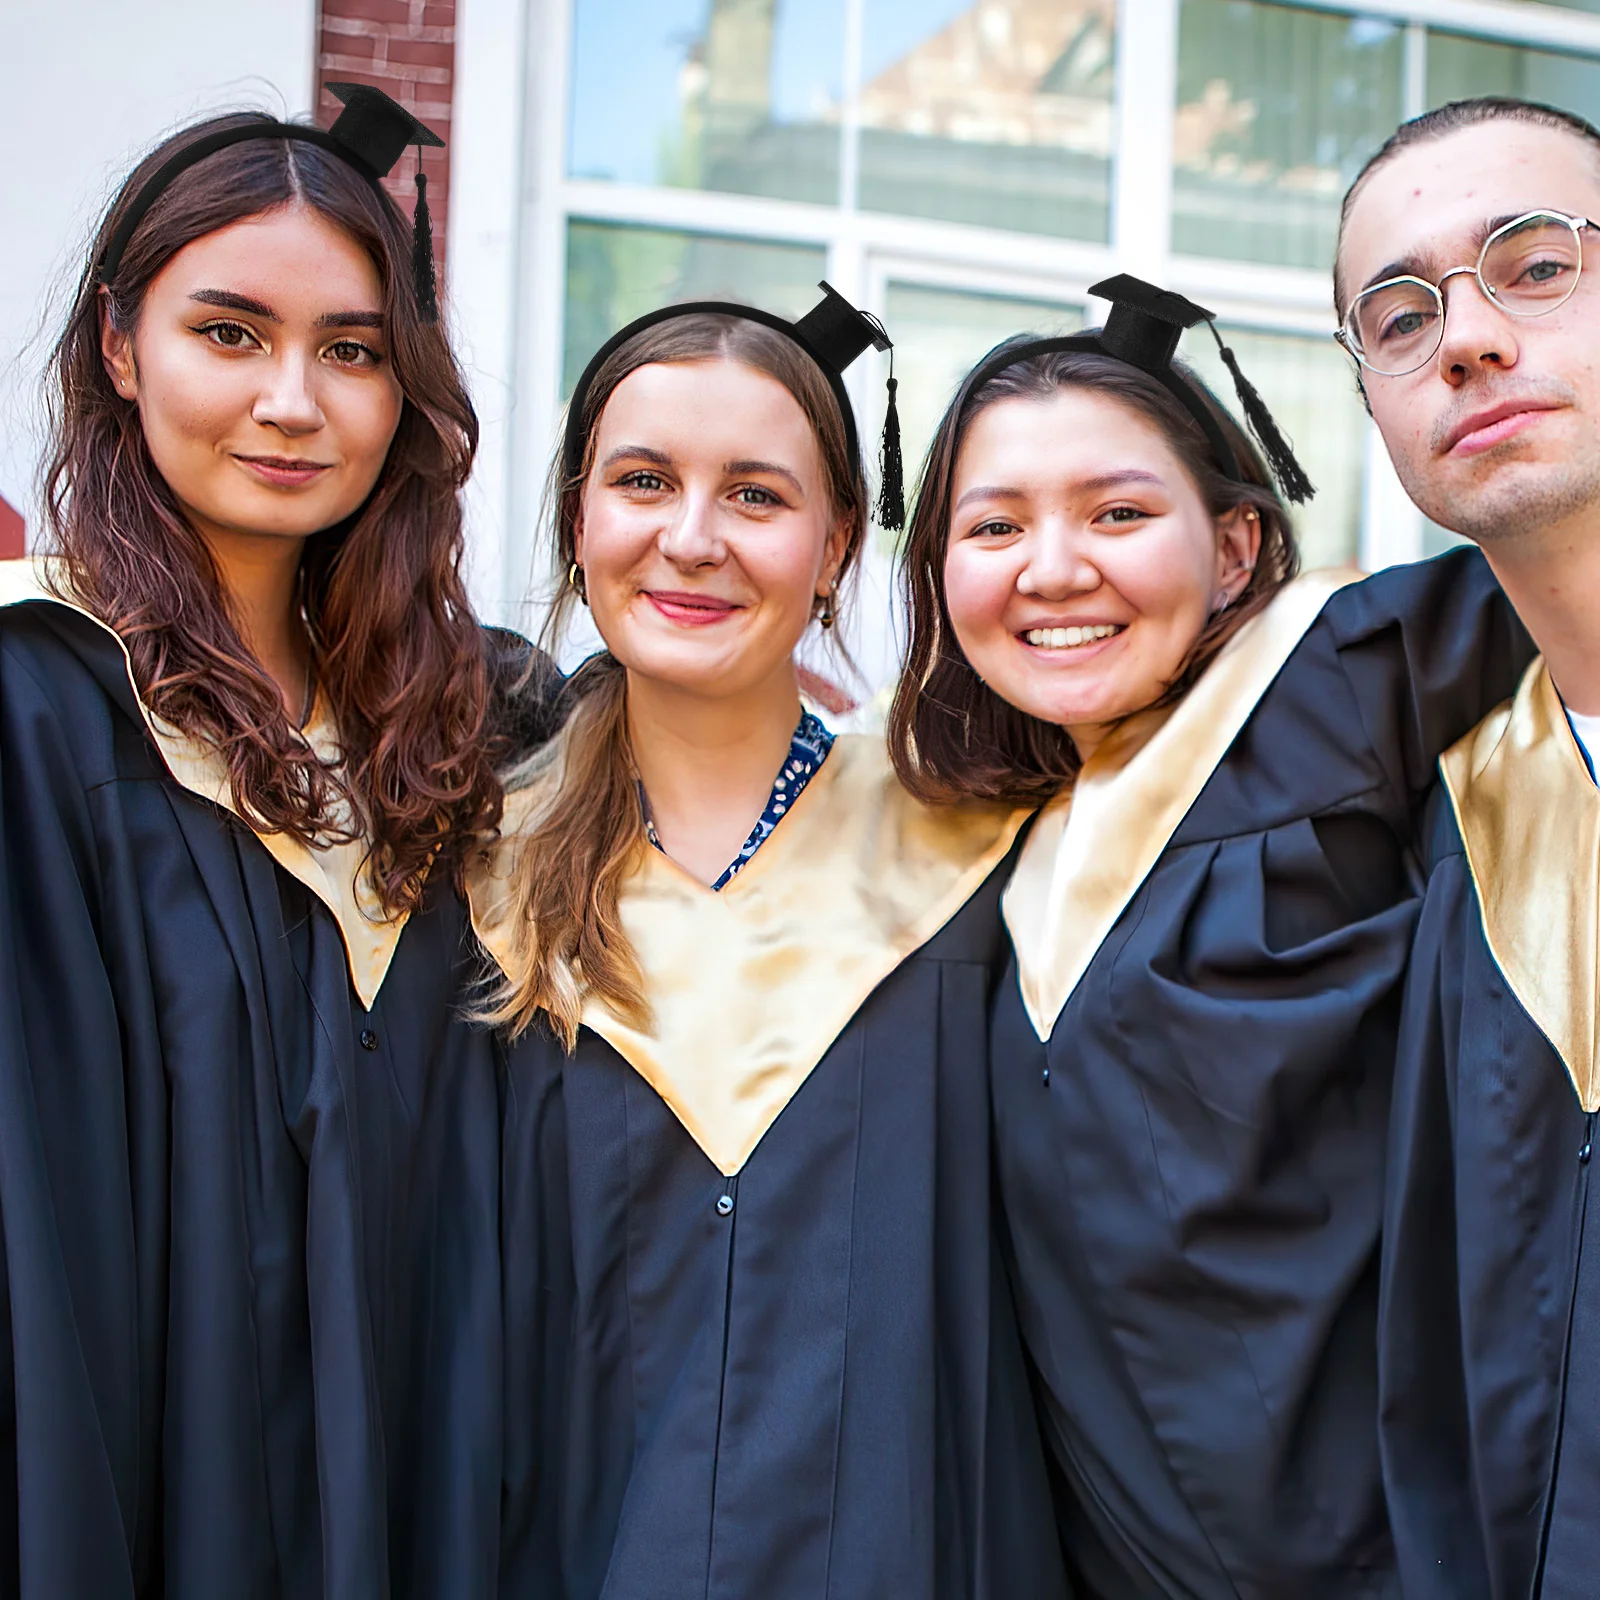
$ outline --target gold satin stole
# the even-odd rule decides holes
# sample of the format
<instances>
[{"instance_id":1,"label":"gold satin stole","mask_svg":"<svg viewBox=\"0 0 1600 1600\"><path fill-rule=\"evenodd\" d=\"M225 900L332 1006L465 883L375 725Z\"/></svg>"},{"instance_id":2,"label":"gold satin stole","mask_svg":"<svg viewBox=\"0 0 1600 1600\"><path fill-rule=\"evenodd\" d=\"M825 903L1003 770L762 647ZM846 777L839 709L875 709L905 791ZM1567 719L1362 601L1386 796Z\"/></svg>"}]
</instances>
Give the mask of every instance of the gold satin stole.
<instances>
[{"instance_id":1,"label":"gold satin stole","mask_svg":"<svg viewBox=\"0 0 1600 1600\"><path fill-rule=\"evenodd\" d=\"M1015 950L1023 1003L1040 1041L1049 1041L1057 1019L1095 955L1259 702L1332 594L1362 574L1339 570L1307 574L1286 585L1264 609L1239 629L1184 698L1175 705L1134 716L1118 726L1091 755L1073 785L1042 809L1022 850L1002 905Z\"/></svg>"},{"instance_id":2,"label":"gold satin stole","mask_svg":"<svg viewBox=\"0 0 1600 1600\"><path fill-rule=\"evenodd\" d=\"M84 608L57 595L43 584L40 564L27 558L0 561L0 607L46 602L84 617L115 641L126 662L129 680L145 721L169 774L181 787L229 812L252 829L275 860L328 908L342 935L352 985L366 1010L373 1007L407 919L406 913L387 920L364 863L368 847L360 840L311 847L290 835L261 831L241 816L234 800L224 760L211 745L189 738L153 714L140 697L127 649L116 632ZM318 706L303 736L325 762L338 759L337 733Z\"/></svg>"},{"instance_id":3,"label":"gold satin stole","mask_svg":"<svg viewBox=\"0 0 1600 1600\"><path fill-rule=\"evenodd\" d=\"M1499 707L1441 758L1441 768L1476 890L1488 949L1516 998L1559 1055L1585 1112L1600 1110L1600 1061L1597 1057L1597 984L1600 968L1600 793L1590 776L1543 658L1531 663L1513 699Z\"/></svg>"},{"instance_id":4,"label":"gold satin stole","mask_svg":"<svg viewBox=\"0 0 1600 1600\"><path fill-rule=\"evenodd\" d=\"M1026 813L993 806L926 807L903 792L879 738L844 734L782 820L734 879L715 893L656 849L647 849L621 892L621 920L643 971L652 1024L640 1030L616 1017L592 995L586 999L582 1018L655 1090L720 1173L735 1175L871 992L954 916L1006 854ZM511 869L537 790L509 795L502 839L469 874L469 899L479 940L503 965L517 909L510 891Z\"/></svg>"}]
</instances>

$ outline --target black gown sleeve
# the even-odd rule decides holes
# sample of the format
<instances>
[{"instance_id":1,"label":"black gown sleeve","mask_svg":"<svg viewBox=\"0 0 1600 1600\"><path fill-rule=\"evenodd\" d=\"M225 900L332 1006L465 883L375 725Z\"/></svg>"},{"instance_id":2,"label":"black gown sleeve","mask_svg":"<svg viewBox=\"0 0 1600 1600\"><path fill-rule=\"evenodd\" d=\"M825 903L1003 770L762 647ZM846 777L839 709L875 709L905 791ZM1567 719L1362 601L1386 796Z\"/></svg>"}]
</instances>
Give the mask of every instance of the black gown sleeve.
<instances>
[{"instance_id":1,"label":"black gown sleeve","mask_svg":"<svg viewBox=\"0 0 1600 1600\"><path fill-rule=\"evenodd\" d=\"M1456 1185L1449 1078L1459 1047L1459 964L1449 958L1460 918L1470 910L1470 883L1455 869L1438 876L1418 928L1398 1043L1398 1062L1391 1117L1380 1292L1380 1437L1390 1517L1403 1578L1420 1593L1436 1592L1465 1600L1488 1600L1489 1590L1473 1500L1469 1427L1457 1397L1464 1393L1454 1210Z\"/></svg>"},{"instance_id":2,"label":"black gown sleeve","mask_svg":"<svg viewBox=\"0 0 1600 1600\"><path fill-rule=\"evenodd\" d=\"M1396 793L1405 799L1413 838L1422 825L1422 806L1436 783L1438 757L1514 691L1518 680L1536 649L1479 550L1463 548L1428 561L1389 569L1337 595L1326 613L1368 742Z\"/></svg>"},{"instance_id":3,"label":"black gown sleeve","mask_svg":"<svg viewBox=\"0 0 1600 1600\"><path fill-rule=\"evenodd\" d=\"M58 709L23 655L0 650L0 1039L0 1231L6 1263L10 1377L5 1453L17 1493L0 1507L4 1547L16 1565L0 1577L5 1592L33 1596L134 1595L136 1571L150 1572L160 1552L136 1547L158 1487L139 1465L152 1459L161 1406L160 1377L139 1354L162 1320L161 1265L133 1249L141 1209L155 1197L141 1191L130 1150L160 1139L165 1109L151 1017L120 1019L101 945L119 943L133 953L141 942L135 908L117 900L115 874L97 837L96 786L111 773L83 771ZM86 698L75 709L87 718L100 709Z\"/></svg>"},{"instance_id":4,"label":"black gown sleeve","mask_svg":"<svg viewBox=\"0 0 1600 1600\"><path fill-rule=\"evenodd\" d=\"M503 1594L555 1600L567 1592L561 1546L563 1498L558 1467L566 1445L568 1354L574 1299L567 1165L567 1119L562 1090L567 1058L562 1045L541 1021L518 1040L499 1039L502 1140L501 1195L506 1432L501 1528L501 1581Z\"/></svg>"}]
</instances>

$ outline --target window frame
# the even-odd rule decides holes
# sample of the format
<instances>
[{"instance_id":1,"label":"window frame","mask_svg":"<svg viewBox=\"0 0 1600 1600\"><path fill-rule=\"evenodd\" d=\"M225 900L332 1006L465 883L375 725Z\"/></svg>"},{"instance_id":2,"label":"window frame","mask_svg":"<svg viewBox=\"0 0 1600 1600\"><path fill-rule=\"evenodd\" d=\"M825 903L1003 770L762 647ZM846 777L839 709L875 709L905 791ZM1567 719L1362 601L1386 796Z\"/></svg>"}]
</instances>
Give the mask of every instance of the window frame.
<instances>
[{"instance_id":1,"label":"window frame","mask_svg":"<svg viewBox=\"0 0 1600 1600\"><path fill-rule=\"evenodd\" d=\"M867 0L845 0L845 109L841 119L840 202L837 206L568 177L569 101L575 0L530 0L526 20L524 185L516 263L515 407L509 440L501 579L512 594L529 572L548 454L561 412L567 226L572 219L823 246L829 282L879 315L889 281L1083 306L1091 323L1105 308L1087 297L1088 285L1116 271L1132 271L1202 301L1226 323L1272 333L1333 337L1329 273L1175 254L1170 241L1179 0L1116 0L1109 240L1097 243L861 211L856 206L860 127L853 110L861 85L861 43ZM1516 0L1264 0L1297 9L1399 22L1404 28L1402 114L1410 118L1425 109L1428 30L1600 59L1600 14ZM1424 531L1420 514L1410 515L1380 446L1369 436L1363 487L1362 564L1370 568L1422 554ZM881 361L859 362L846 379L858 406L886 371Z\"/></svg>"}]
</instances>

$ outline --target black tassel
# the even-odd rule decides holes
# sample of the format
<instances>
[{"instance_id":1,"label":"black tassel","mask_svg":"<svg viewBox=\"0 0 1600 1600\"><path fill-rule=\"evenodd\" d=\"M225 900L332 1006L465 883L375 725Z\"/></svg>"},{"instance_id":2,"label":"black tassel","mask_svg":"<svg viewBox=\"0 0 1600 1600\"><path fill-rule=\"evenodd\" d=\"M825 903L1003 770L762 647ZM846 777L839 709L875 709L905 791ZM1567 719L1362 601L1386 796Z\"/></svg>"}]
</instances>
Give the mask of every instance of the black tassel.
<instances>
[{"instance_id":1,"label":"black tassel","mask_svg":"<svg viewBox=\"0 0 1600 1600\"><path fill-rule=\"evenodd\" d=\"M1297 504L1305 504L1317 492L1294 454L1291 446L1280 430L1259 393L1243 374L1233 351L1223 343L1214 323L1208 323L1218 346L1222 360L1229 370L1245 417L1264 453L1285 499Z\"/></svg>"},{"instance_id":2,"label":"black tassel","mask_svg":"<svg viewBox=\"0 0 1600 1600\"><path fill-rule=\"evenodd\" d=\"M438 322L437 288L430 213L427 202L425 174L420 170L420 152L419 169L415 178L417 197L414 213L412 265L414 285L421 316L425 323L433 324Z\"/></svg>"},{"instance_id":3,"label":"black tassel","mask_svg":"<svg viewBox=\"0 0 1600 1600\"><path fill-rule=\"evenodd\" d=\"M880 491L876 511L876 520L882 528L895 532L902 531L905 521L904 478L900 428L896 398L898 384L892 373L892 359L891 355L891 374L887 381L887 405L882 438L880 468Z\"/></svg>"}]
</instances>

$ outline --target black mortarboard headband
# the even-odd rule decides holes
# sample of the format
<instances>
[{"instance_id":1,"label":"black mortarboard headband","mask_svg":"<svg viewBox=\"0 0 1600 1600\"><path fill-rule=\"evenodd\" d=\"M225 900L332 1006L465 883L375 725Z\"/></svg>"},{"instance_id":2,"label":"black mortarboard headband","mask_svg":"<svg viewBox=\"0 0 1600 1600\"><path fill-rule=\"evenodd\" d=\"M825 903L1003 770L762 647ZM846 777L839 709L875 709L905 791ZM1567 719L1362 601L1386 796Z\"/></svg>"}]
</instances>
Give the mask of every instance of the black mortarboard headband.
<instances>
[{"instance_id":1,"label":"black mortarboard headband","mask_svg":"<svg viewBox=\"0 0 1600 1600\"><path fill-rule=\"evenodd\" d=\"M345 107L329 129L269 120L252 121L203 135L175 154L148 179L129 204L102 257L98 274L101 284L112 285L129 240L153 204L179 174L222 149L255 139L283 139L312 144L335 154L377 186L412 144L419 147L413 227L412 275L422 319L434 323L438 316L431 222L420 158L421 146L443 147L444 141L380 89L367 85L339 82L325 85Z\"/></svg>"},{"instance_id":2,"label":"black mortarboard headband","mask_svg":"<svg viewBox=\"0 0 1600 1600\"><path fill-rule=\"evenodd\" d=\"M899 532L905 521L903 474L891 341L879 320L853 306L826 282L818 283L824 298L799 320L793 322L758 308L733 302L711 301L687 302L660 308L633 321L609 338L588 362L573 391L568 410L563 445L563 469L568 483L581 475L587 438L583 419L588 391L605 362L624 344L649 327L686 315L713 314L737 317L770 327L792 339L818 364L836 396L843 419L851 460L858 460L859 442L853 411L842 377L846 368L870 347L892 353L880 463L881 485L875 516L881 526Z\"/></svg>"},{"instance_id":3,"label":"black mortarboard headband","mask_svg":"<svg viewBox=\"0 0 1600 1600\"><path fill-rule=\"evenodd\" d=\"M1219 467L1227 477L1243 482L1237 457L1201 390L1174 367L1173 361L1182 331L1203 322L1209 327L1233 381L1242 409L1285 498L1299 504L1311 499L1316 492L1258 392L1243 375L1233 351L1223 342L1215 324L1215 314L1177 294L1124 273L1094 285L1089 294L1112 302L1102 329L1006 347L976 368L963 387L962 405L996 375L1019 362L1057 351L1088 350L1120 359L1161 383L1187 410L1204 432Z\"/></svg>"}]
</instances>

